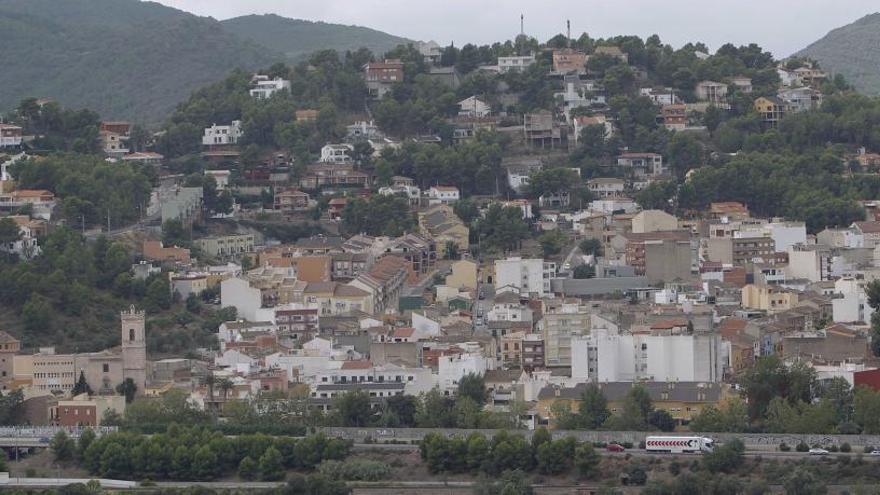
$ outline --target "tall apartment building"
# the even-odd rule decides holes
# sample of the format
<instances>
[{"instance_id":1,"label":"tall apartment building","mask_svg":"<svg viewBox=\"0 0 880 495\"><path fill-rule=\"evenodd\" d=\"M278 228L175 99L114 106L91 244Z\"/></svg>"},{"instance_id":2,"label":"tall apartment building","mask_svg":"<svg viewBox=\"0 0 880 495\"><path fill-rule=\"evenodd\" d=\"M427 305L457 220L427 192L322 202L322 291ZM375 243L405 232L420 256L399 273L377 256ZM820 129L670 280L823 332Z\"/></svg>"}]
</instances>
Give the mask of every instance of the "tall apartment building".
<instances>
[{"instance_id":1,"label":"tall apartment building","mask_svg":"<svg viewBox=\"0 0 880 495\"><path fill-rule=\"evenodd\" d=\"M721 380L724 363L721 354L721 339L719 333L699 333L671 335L618 334L596 328L589 336L575 338L572 342L572 378L579 381L618 382L642 381L681 382L717 382Z\"/></svg>"},{"instance_id":2,"label":"tall apartment building","mask_svg":"<svg viewBox=\"0 0 880 495\"><path fill-rule=\"evenodd\" d=\"M556 264L542 259L523 259L519 257L512 257L495 261L495 287L500 288L507 286L515 287L524 295L534 293L541 297L551 293L550 281L556 274Z\"/></svg>"},{"instance_id":3,"label":"tall apartment building","mask_svg":"<svg viewBox=\"0 0 880 495\"><path fill-rule=\"evenodd\" d=\"M543 302L543 316L538 325L544 340L545 366L571 366L571 343L573 338L589 333L591 316L585 307L581 306L578 301L550 300Z\"/></svg>"}]
</instances>

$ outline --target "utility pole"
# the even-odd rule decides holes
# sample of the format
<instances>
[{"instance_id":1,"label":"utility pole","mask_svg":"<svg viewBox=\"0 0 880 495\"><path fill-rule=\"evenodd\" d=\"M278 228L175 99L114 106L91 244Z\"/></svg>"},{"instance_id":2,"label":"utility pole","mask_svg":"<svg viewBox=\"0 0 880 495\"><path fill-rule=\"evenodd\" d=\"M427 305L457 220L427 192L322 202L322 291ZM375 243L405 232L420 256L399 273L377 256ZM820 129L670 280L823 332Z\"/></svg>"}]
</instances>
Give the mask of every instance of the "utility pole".
<instances>
[{"instance_id":1,"label":"utility pole","mask_svg":"<svg viewBox=\"0 0 880 495\"><path fill-rule=\"evenodd\" d=\"M107 212L107 233L109 234L111 229L110 210L108 207Z\"/></svg>"},{"instance_id":2,"label":"utility pole","mask_svg":"<svg viewBox=\"0 0 880 495\"><path fill-rule=\"evenodd\" d=\"M521 28L520 35L524 35L524 16L525 15L521 14Z\"/></svg>"},{"instance_id":3,"label":"utility pole","mask_svg":"<svg viewBox=\"0 0 880 495\"><path fill-rule=\"evenodd\" d=\"M571 39L570 24L570 20L566 20L567 28L567 48L571 48Z\"/></svg>"}]
</instances>

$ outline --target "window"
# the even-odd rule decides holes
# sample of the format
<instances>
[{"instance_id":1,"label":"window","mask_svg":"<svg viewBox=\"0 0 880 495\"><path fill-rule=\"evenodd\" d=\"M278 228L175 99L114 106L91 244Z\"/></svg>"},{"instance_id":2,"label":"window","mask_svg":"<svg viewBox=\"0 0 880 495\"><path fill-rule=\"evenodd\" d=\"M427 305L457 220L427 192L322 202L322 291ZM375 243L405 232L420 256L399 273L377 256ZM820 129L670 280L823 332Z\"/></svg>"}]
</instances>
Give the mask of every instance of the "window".
<instances>
[{"instance_id":1,"label":"window","mask_svg":"<svg viewBox=\"0 0 880 495\"><path fill-rule=\"evenodd\" d=\"M105 363L102 366L103 371L104 373L108 373L110 371L109 368L109 364Z\"/></svg>"},{"instance_id":2,"label":"window","mask_svg":"<svg viewBox=\"0 0 880 495\"><path fill-rule=\"evenodd\" d=\"M129 341L131 342L135 340L135 330L133 329L129 329Z\"/></svg>"}]
</instances>

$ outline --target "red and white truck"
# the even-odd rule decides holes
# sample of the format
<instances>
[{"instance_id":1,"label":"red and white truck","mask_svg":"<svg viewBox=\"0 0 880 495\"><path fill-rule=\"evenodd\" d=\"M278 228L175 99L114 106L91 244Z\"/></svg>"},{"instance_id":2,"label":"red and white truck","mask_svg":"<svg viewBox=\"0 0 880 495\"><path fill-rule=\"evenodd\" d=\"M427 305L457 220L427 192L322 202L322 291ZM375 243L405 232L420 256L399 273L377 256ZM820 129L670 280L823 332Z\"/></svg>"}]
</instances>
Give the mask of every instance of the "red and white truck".
<instances>
[{"instance_id":1,"label":"red and white truck","mask_svg":"<svg viewBox=\"0 0 880 495\"><path fill-rule=\"evenodd\" d=\"M645 441L645 448L646 452L681 453L695 453L712 452L714 447L714 440L710 438L697 436L648 436Z\"/></svg>"}]
</instances>

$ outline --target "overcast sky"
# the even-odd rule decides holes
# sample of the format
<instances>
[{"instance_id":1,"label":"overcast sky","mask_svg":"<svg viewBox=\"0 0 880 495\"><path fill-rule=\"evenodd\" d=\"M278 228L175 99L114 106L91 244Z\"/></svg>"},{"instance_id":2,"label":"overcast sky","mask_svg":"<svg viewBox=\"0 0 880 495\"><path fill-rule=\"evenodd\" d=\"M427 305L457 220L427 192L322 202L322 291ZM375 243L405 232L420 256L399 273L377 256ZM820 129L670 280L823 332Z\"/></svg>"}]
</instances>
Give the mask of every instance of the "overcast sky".
<instances>
[{"instance_id":1,"label":"overcast sky","mask_svg":"<svg viewBox=\"0 0 880 495\"><path fill-rule=\"evenodd\" d=\"M777 58L785 57L823 36L831 29L847 24L867 14L880 10L878 0L671 0L446 0L440 1L410 0L259 0L158 0L162 3L200 15L223 19L249 14L273 13L287 17L346 24L362 25L412 39L423 40L434 39L443 46L452 41L458 46L471 42L483 44L513 38L518 34L520 13L525 14L525 32L543 41L565 30L565 19L570 19L573 36L586 31L594 38L621 34L635 34L644 37L657 33L667 43L678 46L689 41L704 41L712 51L728 41L737 44L755 42L772 51Z\"/></svg>"}]
</instances>

